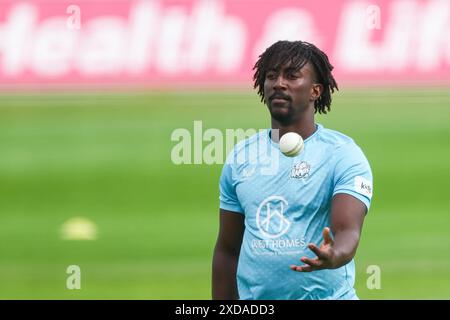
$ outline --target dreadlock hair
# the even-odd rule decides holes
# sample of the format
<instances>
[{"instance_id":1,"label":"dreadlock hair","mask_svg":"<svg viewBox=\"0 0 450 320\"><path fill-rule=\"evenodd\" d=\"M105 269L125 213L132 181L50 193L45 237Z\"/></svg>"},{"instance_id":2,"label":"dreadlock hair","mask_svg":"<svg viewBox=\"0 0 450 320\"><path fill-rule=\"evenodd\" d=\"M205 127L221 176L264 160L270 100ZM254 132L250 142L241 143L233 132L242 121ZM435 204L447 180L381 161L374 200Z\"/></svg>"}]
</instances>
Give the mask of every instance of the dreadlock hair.
<instances>
[{"instance_id":1,"label":"dreadlock hair","mask_svg":"<svg viewBox=\"0 0 450 320\"><path fill-rule=\"evenodd\" d=\"M254 83L254 88L258 89L258 93L261 97L261 101L265 100L264 89L264 85L266 73L271 70L277 70L287 63L291 62L291 66L299 71L305 64L309 62L313 65L317 77L316 81L323 86L323 91L319 98L314 102L315 112L326 114L330 109L332 99L331 96L335 89L338 90L338 86L331 72L333 68L328 59L327 55L311 43L300 41L278 41L265 50L260 56L253 69L256 70L253 77Z\"/></svg>"}]
</instances>

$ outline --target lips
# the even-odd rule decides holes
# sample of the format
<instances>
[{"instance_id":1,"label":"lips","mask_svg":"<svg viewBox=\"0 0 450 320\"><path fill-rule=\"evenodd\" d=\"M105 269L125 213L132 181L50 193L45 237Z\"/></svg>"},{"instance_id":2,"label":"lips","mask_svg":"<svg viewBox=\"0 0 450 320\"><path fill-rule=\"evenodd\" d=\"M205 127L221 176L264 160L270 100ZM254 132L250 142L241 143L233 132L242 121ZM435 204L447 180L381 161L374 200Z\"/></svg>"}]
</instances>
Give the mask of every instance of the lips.
<instances>
[{"instance_id":1,"label":"lips","mask_svg":"<svg viewBox=\"0 0 450 320\"><path fill-rule=\"evenodd\" d=\"M286 95L278 93L275 93L269 98L271 102L279 103L289 101L290 99L290 97Z\"/></svg>"},{"instance_id":2,"label":"lips","mask_svg":"<svg viewBox=\"0 0 450 320\"><path fill-rule=\"evenodd\" d=\"M285 103L289 100L282 98L274 98L270 101L275 104Z\"/></svg>"}]
</instances>

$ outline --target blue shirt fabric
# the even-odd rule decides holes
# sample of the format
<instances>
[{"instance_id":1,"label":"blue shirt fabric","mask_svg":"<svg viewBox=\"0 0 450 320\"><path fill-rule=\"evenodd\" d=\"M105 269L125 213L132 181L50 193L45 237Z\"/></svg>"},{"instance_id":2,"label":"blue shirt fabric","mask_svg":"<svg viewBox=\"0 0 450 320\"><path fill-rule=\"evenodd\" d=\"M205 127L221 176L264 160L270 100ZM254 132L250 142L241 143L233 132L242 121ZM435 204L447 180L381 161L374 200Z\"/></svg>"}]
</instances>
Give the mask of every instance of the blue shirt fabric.
<instances>
[{"instance_id":1,"label":"blue shirt fabric","mask_svg":"<svg viewBox=\"0 0 450 320\"><path fill-rule=\"evenodd\" d=\"M304 150L295 157L284 156L279 149L279 145L270 138L271 130L263 130L237 144L227 158L220 180L220 208L245 215L245 230L238 263L237 278L240 299L357 299L354 288L355 268L353 260L343 267L304 273L292 271L288 266L304 264L299 260L302 256L315 258L315 254L306 247L310 242L321 245L323 228L329 226L332 199L335 194L342 193L350 194L364 203L369 210L372 194L372 173L366 157L353 140L345 135L317 124L315 132L304 141Z\"/></svg>"}]
</instances>

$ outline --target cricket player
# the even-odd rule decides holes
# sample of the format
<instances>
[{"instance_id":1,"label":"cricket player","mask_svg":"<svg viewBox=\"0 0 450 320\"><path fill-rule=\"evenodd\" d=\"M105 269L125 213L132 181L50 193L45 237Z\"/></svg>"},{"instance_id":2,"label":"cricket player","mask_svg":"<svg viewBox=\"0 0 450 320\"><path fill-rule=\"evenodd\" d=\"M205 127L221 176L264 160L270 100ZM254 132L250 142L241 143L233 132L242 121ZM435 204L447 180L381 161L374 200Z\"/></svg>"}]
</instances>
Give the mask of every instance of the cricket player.
<instances>
[{"instance_id":1,"label":"cricket player","mask_svg":"<svg viewBox=\"0 0 450 320\"><path fill-rule=\"evenodd\" d=\"M271 127L237 144L224 165L220 180L220 225L218 239L214 250L212 272L212 299L358 299L354 289L355 273L354 257L359 243L364 219L370 206L373 190L371 169L363 152L351 138L341 133L326 128L315 122L314 114L330 111L331 95L338 87L331 72L333 68L325 53L312 44L300 41L279 41L265 50L255 65L254 86L271 115ZM288 132L297 132L304 140L304 150L295 157L288 157L280 153L278 139ZM269 172L263 170L267 163L277 163L277 169Z\"/></svg>"}]
</instances>

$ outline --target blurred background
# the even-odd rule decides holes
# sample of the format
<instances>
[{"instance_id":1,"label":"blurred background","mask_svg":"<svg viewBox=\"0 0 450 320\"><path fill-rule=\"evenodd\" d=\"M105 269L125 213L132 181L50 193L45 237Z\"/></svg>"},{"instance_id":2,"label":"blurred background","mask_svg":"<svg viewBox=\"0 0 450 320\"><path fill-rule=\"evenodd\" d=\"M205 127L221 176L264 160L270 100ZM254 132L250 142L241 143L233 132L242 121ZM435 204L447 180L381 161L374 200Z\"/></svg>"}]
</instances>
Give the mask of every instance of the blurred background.
<instances>
[{"instance_id":1,"label":"blurred background","mask_svg":"<svg viewBox=\"0 0 450 320\"><path fill-rule=\"evenodd\" d=\"M175 129L184 128L194 135L194 121L202 121L202 129L267 128L270 124L268 112L252 88L252 67L259 54L276 40L305 40L316 44L329 55L339 87L329 114L317 116L317 122L349 135L361 146L371 164L374 176L374 195L356 258L357 275L356 288L361 299L450 299L450 125L450 2L437 0L412 1L332 1L269 0L79 1L53 0L7 1L0 2L0 299L210 299L211 258L218 230L218 183L222 164L175 164L170 157L176 143L171 138ZM81 269L81 289L68 290L72 264ZM381 288L375 289L367 285L374 264L381 270Z\"/></svg>"}]
</instances>

